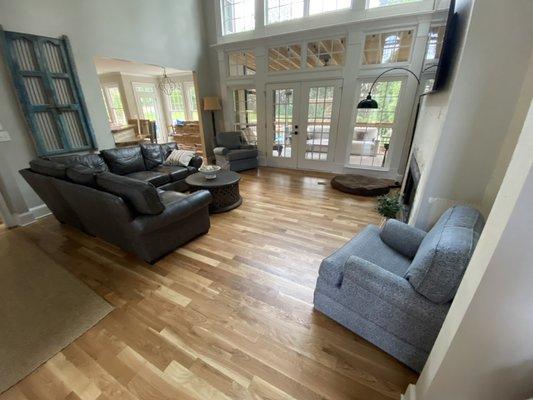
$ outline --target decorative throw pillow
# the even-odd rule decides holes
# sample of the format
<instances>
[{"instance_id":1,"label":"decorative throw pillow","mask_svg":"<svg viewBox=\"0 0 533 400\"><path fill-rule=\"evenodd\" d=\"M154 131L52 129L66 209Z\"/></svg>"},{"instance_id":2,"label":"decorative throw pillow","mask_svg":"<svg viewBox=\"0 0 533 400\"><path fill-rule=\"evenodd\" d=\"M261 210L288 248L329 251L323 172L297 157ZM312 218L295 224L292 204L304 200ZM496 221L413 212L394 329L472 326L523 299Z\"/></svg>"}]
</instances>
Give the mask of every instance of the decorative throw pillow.
<instances>
[{"instance_id":1,"label":"decorative throw pillow","mask_svg":"<svg viewBox=\"0 0 533 400\"><path fill-rule=\"evenodd\" d=\"M363 131L356 131L356 140L359 141L363 141L365 138L365 132Z\"/></svg>"},{"instance_id":2,"label":"decorative throw pillow","mask_svg":"<svg viewBox=\"0 0 533 400\"><path fill-rule=\"evenodd\" d=\"M188 166L191 160L195 155L195 151L186 150L174 149L166 159L165 164L169 165L182 166Z\"/></svg>"},{"instance_id":3,"label":"decorative throw pillow","mask_svg":"<svg viewBox=\"0 0 533 400\"><path fill-rule=\"evenodd\" d=\"M244 128L242 131L242 138L243 144L248 145L255 145L257 141L256 136L252 130L251 128Z\"/></svg>"}]
</instances>

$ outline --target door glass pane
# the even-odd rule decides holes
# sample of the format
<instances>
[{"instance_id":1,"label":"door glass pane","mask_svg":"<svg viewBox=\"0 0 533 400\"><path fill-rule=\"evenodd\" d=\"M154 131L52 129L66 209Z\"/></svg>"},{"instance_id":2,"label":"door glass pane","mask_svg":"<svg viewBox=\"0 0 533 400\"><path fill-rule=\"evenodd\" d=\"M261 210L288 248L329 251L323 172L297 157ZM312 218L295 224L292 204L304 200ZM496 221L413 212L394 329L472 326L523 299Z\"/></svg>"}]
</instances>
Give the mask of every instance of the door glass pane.
<instances>
[{"instance_id":1,"label":"door glass pane","mask_svg":"<svg viewBox=\"0 0 533 400\"><path fill-rule=\"evenodd\" d=\"M326 160L327 158L331 126L334 95L335 86L319 86L309 88L308 101L307 131L305 159L314 160Z\"/></svg>"},{"instance_id":2,"label":"door glass pane","mask_svg":"<svg viewBox=\"0 0 533 400\"><path fill-rule=\"evenodd\" d=\"M141 109L141 113L144 119L147 119L153 121L157 121L157 117L156 102L154 98L145 96L140 96L139 101Z\"/></svg>"},{"instance_id":3,"label":"door glass pane","mask_svg":"<svg viewBox=\"0 0 533 400\"><path fill-rule=\"evenodd\" d=\"M272 94L273 96L273 113L274 117L273 126L273 157L280 158L291 158L293 123L293 112L294 90L289 88L286 89L275 89Z\"/></svg>"},{"instance_id":4,"label":"door glass pane","mask_svg":"<svg viewBox=\"0 0 533 400\"><path fill-rule=\"evenodd\" d=\"M380 167L384 166L389 148L391 138L394 133L396 112L399 98L402 86L402 81L396 80L377 82L373 89L372 96L379 105L379 109L356 109L357 114L356 123L353 134L350 151L349 163L353 165ZM361 91L360 98L356 104L367 96L371 86L370 82L361 83Z\"/></svg>"}]
</instances>

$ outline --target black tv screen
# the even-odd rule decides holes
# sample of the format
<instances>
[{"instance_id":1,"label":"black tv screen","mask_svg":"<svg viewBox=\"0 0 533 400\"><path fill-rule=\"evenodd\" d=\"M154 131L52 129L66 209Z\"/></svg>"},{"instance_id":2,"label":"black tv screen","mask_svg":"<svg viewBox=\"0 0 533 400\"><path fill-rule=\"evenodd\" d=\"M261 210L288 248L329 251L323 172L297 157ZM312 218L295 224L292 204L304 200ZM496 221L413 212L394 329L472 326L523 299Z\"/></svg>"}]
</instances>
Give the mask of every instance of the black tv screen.
<instances>
[{"instance_id":1,"label":"black tv screen","mask_svg":"<svg viewBox=\"0 0 533 400\"><path fill-rule=\"evenodd\" d=\"M455 12L455 0L451 0L447 20L443 41L442 50L440 55L432 91L437 91L442 89L446 84L448 80L454 57L457 39L457 24L458 16Z\"/></svg>"}]
</instances>

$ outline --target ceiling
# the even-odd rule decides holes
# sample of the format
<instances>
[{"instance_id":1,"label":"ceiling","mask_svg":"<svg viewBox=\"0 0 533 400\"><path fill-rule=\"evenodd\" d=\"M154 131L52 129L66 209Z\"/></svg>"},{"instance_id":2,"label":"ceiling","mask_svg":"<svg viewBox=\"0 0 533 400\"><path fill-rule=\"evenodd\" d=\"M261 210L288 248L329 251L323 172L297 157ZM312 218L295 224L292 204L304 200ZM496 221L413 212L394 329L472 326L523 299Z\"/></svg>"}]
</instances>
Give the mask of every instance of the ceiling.
<instances>
[{"instance_id":1,"label":"ceiling","mask_svg":"<svg viewBox=\"0 0 533 400\"><path fill-rule=\"evenodd\" d=\"M94 61L98 75L102 74L116 72L135 75L158 76L163 76L163 71L162 67L154 65L140 63L132 61L103 57L95 57ZM175 74L190 73L190 71L184 71L172 68L166 68L167 74Z\"/></svg>"}]
</instances>

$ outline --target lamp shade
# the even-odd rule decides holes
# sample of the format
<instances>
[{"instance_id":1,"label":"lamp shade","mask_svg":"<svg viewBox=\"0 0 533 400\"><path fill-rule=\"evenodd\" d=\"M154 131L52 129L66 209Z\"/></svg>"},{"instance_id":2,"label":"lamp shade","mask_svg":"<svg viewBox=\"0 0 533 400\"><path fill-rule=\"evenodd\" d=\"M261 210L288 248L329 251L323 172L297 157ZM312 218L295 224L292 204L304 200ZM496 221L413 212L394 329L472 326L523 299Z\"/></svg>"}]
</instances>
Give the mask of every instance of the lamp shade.
<instances>
[{"instance_id":1,"label":"lamp shade","mask_svg":"<svg viewBox=\"0 0 533 400\"><path fill-rule=\"evenodd\" d=\"M216 97L204 97L203 100L203 110L206 111L214 111L221 110L222 108L218 97L214 96Z\"/></svg>"},{"instance_id":2,"label":"lamp shade","mask_svg":"<svg viewBox=\"0 0 533 400\"><path fill-rule=\"evenodd\" d=\"M377 101L373 99L372 98L370 94L366 97L366 98L358 103L357 108L360 109L376 109L379 107Z\"/></svg>"}]
</instances>

